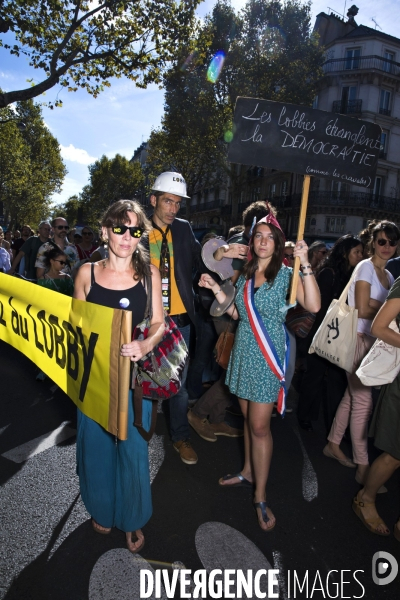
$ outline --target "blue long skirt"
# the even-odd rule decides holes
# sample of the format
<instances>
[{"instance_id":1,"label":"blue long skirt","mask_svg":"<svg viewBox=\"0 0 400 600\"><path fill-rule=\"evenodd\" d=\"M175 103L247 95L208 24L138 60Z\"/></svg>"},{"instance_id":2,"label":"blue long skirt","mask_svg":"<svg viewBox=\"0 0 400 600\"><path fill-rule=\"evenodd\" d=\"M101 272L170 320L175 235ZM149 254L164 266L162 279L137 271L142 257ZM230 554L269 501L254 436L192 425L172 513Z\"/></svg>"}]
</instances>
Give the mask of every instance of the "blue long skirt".
<instances>
[{"instance_id":1,"label":"blue long skirt","mask_svg":"<svg viewBox=\"0 0 400 600\"><path fill-rule=\"evenodd\" d=\"M134 417L132 393L130 391L128 414L128 439L124 441L116 440L115 436L104 430L101 426L78 410L78 422L76 450L77 454L77 473L79 477L81 496L87 510L96 522L104 527L116 527L125 532L134 531L144 526L151 517L152 508L148 454L148 445L133 425ZM143 426L148 430L150 426L152 405L151 401L143 399Z\"/></svg>"}]
</instances>

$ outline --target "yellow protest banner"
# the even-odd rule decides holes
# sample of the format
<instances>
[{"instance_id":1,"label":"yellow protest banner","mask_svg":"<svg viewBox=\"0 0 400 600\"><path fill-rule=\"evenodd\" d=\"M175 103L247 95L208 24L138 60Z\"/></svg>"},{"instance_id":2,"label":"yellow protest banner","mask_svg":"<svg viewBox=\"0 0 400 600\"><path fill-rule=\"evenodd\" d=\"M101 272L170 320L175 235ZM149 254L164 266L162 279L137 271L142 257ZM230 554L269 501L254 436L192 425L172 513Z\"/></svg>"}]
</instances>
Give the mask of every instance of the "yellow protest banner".
<instances>
[{"instance_id":1,"label":"yellow protest banner","mask_svg":"<svg viewBox=\"0 0 400 600\"><path fill-rule=\"evenodd\" d=\"M93 419L108 431L122 439L127 438L127 416L130 368L130 360L120 356L120 346L131 340L131 311L117 310L70 298L62 294L5 274L0 274L0 339L11 345L28 357L64 391L84 414Z\"/></svg>"}]
</instances>

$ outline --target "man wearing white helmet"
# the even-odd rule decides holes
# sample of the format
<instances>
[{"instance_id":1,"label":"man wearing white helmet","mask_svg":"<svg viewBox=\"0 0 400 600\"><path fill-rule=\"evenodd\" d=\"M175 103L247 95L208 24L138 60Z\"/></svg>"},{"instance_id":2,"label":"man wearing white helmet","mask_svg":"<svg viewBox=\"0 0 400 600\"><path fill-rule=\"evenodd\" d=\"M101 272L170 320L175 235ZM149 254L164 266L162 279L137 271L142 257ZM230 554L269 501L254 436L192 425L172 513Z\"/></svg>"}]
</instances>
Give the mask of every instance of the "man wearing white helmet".
<instances>
[{"instance_id":1,"label":"man wearing white helmet","mask_svg":"<svg viewBox=\"0 0 400 600\"><path fill-rule=\"evenodd\" d=\"M190 323L195 321L194 297L192 286L192 270L201 269L201 246L195 237L188 221L176 217L181 205L182 198L187 198L185 181L181 174L174 172L164 172L155 180L149 202L154 208L152 219L153 228L149 235L149 246L151 261L160 270L162 281L162 291L164 307L177 324L188 346L190 335ZM187 417L188 405L188 396L186 385L187 364L186 366L180 391L170 403L170 431L174 447L185 464L197 464L197 455L189 441L190 429Z\"/></svg>"}]
</instances>

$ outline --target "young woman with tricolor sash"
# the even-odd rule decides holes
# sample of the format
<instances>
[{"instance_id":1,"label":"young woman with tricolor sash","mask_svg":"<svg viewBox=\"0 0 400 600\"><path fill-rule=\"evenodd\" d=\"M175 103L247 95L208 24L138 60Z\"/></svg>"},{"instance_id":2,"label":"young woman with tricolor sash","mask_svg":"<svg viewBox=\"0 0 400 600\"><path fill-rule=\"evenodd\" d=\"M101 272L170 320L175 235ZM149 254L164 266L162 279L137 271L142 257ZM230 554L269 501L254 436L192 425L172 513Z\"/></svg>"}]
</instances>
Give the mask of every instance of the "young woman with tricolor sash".
<instances>
[{"instance_id":1,"label":"young woman with tricolor sash","mask_svg":"<svg viewBox=\"0 0 400 600\"><path fill-rule=\"evenodd\" d=\"M274 402L278 401L278 410L283 417L285 410L285 372L289 354L288 339L285 327L286 306L293 270L283 264L285 238L275 218L271 213L255 225L249 244L249 260L237 282L237 292L235 303L230 305L225 293L209 274L203 274L198 285L212 289L221 308L239 322L227 373L226 382L231 392L238 396L244 419L245 460L242 470L237 474L225 476L218 481L221 486L254 486L254 504L261 529L269 532L275 525L275 518L266 501L266 487L272 455L273 443L270 428L270 423ZM320 294L308 258L308 247L304 241L298 241L294 250L294 256L299 257L303 276L298 279L297 300L307 311L316 312L320 309Z\"/></svg>"}]
</instances>

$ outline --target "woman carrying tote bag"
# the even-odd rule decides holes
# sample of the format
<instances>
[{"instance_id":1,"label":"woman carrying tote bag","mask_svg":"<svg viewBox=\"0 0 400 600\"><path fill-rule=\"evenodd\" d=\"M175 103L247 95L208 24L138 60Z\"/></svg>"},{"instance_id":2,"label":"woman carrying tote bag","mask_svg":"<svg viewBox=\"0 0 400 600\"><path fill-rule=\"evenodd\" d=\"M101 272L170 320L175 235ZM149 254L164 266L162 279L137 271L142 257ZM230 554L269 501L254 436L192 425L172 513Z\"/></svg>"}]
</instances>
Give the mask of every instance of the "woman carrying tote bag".
<instances>
[{"instance_id":1,"label":"woman carrying tote bag","mask_svg":"<svg viewBox=\"0 0 400 600\"><path fill-rule=\"evenodd\" d=\"M400 372L395 379L387 385L383 386L374 413L369 434L374 439L374 445L383 452L372 464L365 481L364 486L353 500L353 510L368 530L377 535L390 535L390 530L379 515L375 505L376 495L380 487L384 485L400 466ZM400 278L398 278L391 289L385 303L378 313L372 325L372 333L386 343L398 349L400 348L400 333L395 331L391 327L391 323L394 318L399 326L400 322ZM394 536L400 543L400 518L394 526Z\"/></svg>"},{"instance_id":2,"label":"woman carrying tote bag","mask_svg":"<svg viewBox=\"0 0 400 600\"><path fill-rule=\"evenodd\" d=\"M353 449L354 462L357 466L356 481L360 483L364 483L369 467L367 445L367 425L372 409L372 397L371 388L363 385L355 373L361 362L372 346L375 340L371 333L372 321L379 309L385 301L394 278L385 268L387 261L394 256L400 236L399 230L394 223L387 221L381 221L373 228L369 245L371 257L359 263L354 270L348 296L348 304L358 310L357 339L353 371L347 374L348 386L336 413L334 421L328 438L328 442L323 451L325 456L338 460L343 466L353 466L349 460L340 449L340 444L349 423Z\"/></svg>"}]
</instances>

